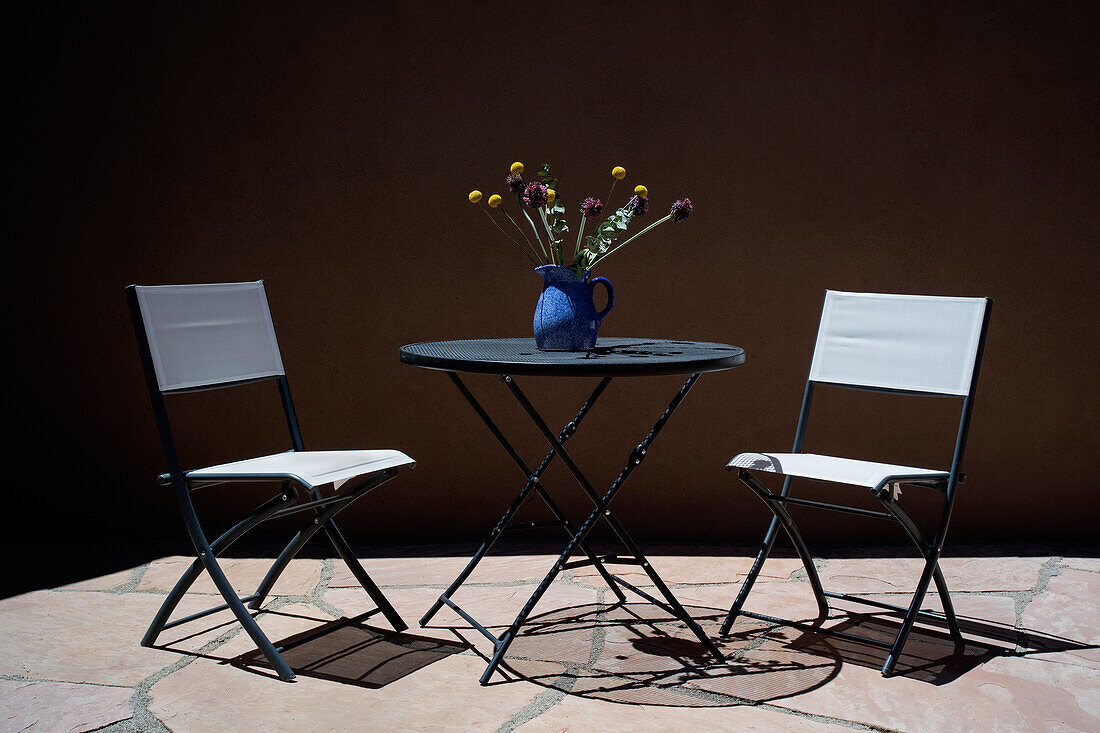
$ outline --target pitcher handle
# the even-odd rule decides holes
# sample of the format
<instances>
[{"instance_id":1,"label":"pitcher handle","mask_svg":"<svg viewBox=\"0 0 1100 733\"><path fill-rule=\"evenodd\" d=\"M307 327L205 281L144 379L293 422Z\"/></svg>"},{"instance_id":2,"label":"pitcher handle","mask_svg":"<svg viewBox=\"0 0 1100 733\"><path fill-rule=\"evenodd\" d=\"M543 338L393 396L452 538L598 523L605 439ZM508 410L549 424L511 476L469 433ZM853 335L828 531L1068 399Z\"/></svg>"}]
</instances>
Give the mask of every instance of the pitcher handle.
<instances>
[{"instance_id":1,"label":"pitcher handle","mask_svg":"<svg viewBox=\"0 0 1100 733\"><path fill-rule=\"evenodd\" d=\"M596 285L601 284L606 288L607 304L605 308L596 314L597 326L601 323L604 318L611 310L614 304L614 293L613 288L609 280L604 277L597 277L590 281L589 286L593 293Z\"/></svg>"}]
</instances>

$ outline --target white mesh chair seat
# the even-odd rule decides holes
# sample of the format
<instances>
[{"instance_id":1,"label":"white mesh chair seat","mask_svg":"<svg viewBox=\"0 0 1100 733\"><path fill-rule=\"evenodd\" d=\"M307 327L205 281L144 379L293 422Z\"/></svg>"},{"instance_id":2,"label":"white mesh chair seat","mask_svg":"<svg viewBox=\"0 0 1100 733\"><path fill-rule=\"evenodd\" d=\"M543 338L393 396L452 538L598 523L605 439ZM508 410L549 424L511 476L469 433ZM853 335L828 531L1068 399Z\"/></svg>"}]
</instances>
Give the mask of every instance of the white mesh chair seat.
<instances>
[{"instance_id":1,"label":"white mesh chair seat","mask_svg":"<svg viewBox=\"0 0 1100 733\"><path fill-rule=\"evenodd\" d=\"M762 453L749 452L739 454L730 461L726 468L743 468L823 481L842 483L873 488L895 480L945 480L950 477L948 472L891 464L804 453Z\"/></svg>"},{"instance_id":2,"label":"white mesh chair seat","mask_svg":"<svg viewBox=\"0 0 1100 733\"><path fill-rule=\"evenodd\" d=\"M360 476L400 466L415 466L415 461L401 451L383 449L376 450L293 451L233 462L190 471L186 475L188 481L205 481L238 480L253 478L260 480L274 480L293 479L310 488L329 483L338 483Z\"/></svg>"}]
</instances>

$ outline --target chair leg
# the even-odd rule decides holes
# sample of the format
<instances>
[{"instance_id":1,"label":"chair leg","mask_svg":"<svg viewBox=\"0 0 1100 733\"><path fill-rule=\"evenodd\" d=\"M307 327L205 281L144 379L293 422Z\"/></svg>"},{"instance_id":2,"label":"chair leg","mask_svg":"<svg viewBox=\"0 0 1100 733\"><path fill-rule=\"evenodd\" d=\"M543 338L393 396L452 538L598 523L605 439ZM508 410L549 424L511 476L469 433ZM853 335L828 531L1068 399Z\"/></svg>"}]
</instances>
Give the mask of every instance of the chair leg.
<instances>
[{"instance_id":1,"label":"chair leg","mask_svg":"<svg viewBox=\"0 0 1100 733\"><path fill-rule=\"evenodd\" d=\"M359 497L396 476L396 472L390 470L370 477L347 492L348 499L323 510L317 510L313 521L299 532L285 547L270 568L258 587L250 604L251 608L258 609L267 597L278 578L293 558L317 532L323 529L336 550L359 582L396 631L403 631L408 628L392 605L362 567L333 521L334 516L351 504Z\"/></svg>"},{"instance_id":2,"label":"chair leg","mask_svg":"<svg viewBox=\"0 0 1100 733\"><path fill-rule=\"evenodd\" d=\"M828 616L829 608L812 556L796 525L783 504L776 500L776 497L761 481L744 468L738 470L738 478L763 500L773 513L791 540L806 570L809 582L818 606L818 619L823 620Z\"/></svg>"},{"instance_id":3,"label":"chair leg","mask_svg":"<svg viewBox=\"0 0 1100 733\"><path fill-rule=\"evenodd\" d=\"M298 532L279 554L253 595L250 604L251 609L259 609L269 594L272 588L289 563L313 536L322 529L325 521L333 516L354 501L359 495L376 487L393 475L387 473L380 476L373 476L347 492L348 498L338 503L330 505L324 509L315 509L315 519ZM315 488L309 492L314 500L320 500L321 496ZM290 486L290 482L284 482L284 487Z\"/></svg>"},{"instance_id":4,"label":"chair leg","mask_svg":"<svg viewBox=\"0 0 1100 733\"><path fill-rule=\"evenodd\" d=\"M937 549L927 558L924 570L919 581L908 611L881 671L883 677L887 677L891 675L918 615L931 580L938 565L939 553Z\"/></svg>"},{"instance_id":5,"label":"chair leg","mask_svg":"<svg viewBox=\"0 0 1100 733\"><path fill-rule=\"evenodd\" d=\"M922 534L914 521L894 500L888 497L880 497L881 501L889 512L894 515L910 537L926 560L931 553L931 549L924 539ZM951 636L959 643L963 642L961 633L948 589L940 567L937 561L933 570L932 579L936 586Z\"/></svg>"},{"instance_id":6,"label":"chair leg","mask_svg":"<svg viewBox=\"0 0 1100 733\"><path fill-rule=\"evenodd\" d=\"M188 531L201 561L231 611L282 680L291 682L295 677L294 673L261 629L245 607L217 562L214 550L207 541L185 485L176 485L177 495Z\"/></svg>"},{"instance_id":7,"label":"chair leg","mask_svg":"<svg viewBox=\"0 0 1100 733\"><path fill-rule=\"evenodd\" d=\"M305 545L322 527L319 523L315 524L311 522L296 535L284 548L269 569L254 593L249 605L252 609L256 610L260 608L270 593L274 585L289 563Z\"/></svg>"},{"instance_id":8,"label":"chair leg","mask_svg":"<svg viewBox=\"0 0 1100 733\"><path fill-rule=\"evenodd\" d=\"M779 521L778 517L773 516L760 549L748 574L742 584L737 596L728 613L720 629L719 635L724 636L729 633L737 617L741 613L743 606L761 571L763 566L771 551L778 533Z\"/></svg>"},{"instance_id":9,"label":"chair leg","mask_svg":"<svg viewBox=\"0 0 1100 733\"><path fill-rule=\"evenodd\" d=\"M408 627L389 601L367 573L354 554L331 518L323 526L329 539L356 579L368 594L376 606L380 609L396 632L405 631Z\"/></svg>"},{"instance_id":10,"label":"chair leg","mask_svg":"<svg viewBox=\"0 0 1100 733\"><path fill-rule=\"evenodd\" d=\"M905 643L918 615L930 582L939 571L939 561L952 511L954 498L953 487L949 485L934 542L928 546L925 566L912 599L909 609L882 669L882 673L884 677L892 674ZM955 639L961 643L961 634ZM948 606L945 602L945 613Z\"/></svg>"},{"instance_id":11,"label":"chair leg","mask_svg":"<svg viewBox=\"0 0 1100 733\"><path fill-rule=\"evenodd\" d=\"M197 579L204 567L202 560L197 557L179 579L165 599L142 639L140 644L145 647L152 647L176 607L182 598ZM284 486L283 492L264 503L251 514L212 542L210 547L215 556L219 555L238 539L253 528L267 519L284 504L297 499L297 494L293 487Z\"/></svg>"}]
</instances>

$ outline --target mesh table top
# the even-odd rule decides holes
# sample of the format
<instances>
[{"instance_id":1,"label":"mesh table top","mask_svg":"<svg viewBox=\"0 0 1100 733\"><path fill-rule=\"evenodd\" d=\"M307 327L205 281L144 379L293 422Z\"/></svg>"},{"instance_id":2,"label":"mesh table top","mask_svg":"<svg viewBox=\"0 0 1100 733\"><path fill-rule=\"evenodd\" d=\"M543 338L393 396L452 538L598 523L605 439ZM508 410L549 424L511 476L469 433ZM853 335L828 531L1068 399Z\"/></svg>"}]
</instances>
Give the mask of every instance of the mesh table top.
<instances>
[{"instance_id":1,"label":"mesh table top","mask_svg":"<svg viewBox=\"0 0 1100 733\"><path fill-rule=\"evenodd\" d=\"M427 368L458 372L550 376L637 376L700 373L730 369L744 363L744 350L739 347L719 343L637 338L601 338L593 350L574 352L537 350L533 338L468 339L417 343L401 347L399 352L402 363Z\"/></svg>"}]
</instances>

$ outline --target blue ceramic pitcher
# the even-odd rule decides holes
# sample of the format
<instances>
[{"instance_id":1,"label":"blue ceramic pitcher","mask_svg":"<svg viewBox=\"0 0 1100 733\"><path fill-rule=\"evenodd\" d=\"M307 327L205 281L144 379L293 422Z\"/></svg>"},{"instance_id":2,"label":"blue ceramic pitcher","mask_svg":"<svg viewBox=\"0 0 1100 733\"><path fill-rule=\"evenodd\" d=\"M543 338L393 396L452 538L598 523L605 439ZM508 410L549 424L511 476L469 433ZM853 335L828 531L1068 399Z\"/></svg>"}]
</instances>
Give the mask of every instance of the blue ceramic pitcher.
<instances>
[{"instance_id":1,"label":"blue ceramic pitcher","mask_svg":"<svg viewBox=\"0 0 1100 733\"><path fill-rule=\"evenodd\" d=\"M580 277L571 268L554 265L544 265L535 269L544 279L544 285L534 313L534 335L537 348L543 350L562 350L567 351L595 348L599 326L614 304L613 288L606 278L600 276L588 281L588 270ZM596 284L601 284L606 288L607 305L601 312L596 312L593 296Z\"/></svg>"}]
</instances>

